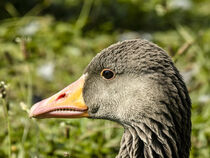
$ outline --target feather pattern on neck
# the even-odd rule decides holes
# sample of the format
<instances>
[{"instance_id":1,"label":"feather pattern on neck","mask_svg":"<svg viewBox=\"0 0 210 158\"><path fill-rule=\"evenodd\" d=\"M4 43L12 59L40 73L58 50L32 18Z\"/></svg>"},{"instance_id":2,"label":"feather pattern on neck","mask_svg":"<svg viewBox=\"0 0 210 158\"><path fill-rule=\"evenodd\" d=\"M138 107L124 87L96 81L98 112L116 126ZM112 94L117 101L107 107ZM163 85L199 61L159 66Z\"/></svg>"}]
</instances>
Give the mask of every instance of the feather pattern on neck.
<instances>
[{"instance_id":1,"label":"feather pattern on neck","mask_svg":"<svg viewBox=\"0 0 210 158\"><path fill-rule=\"evenodd\" d=\"M148 119L147 120L146 118L144 123L140 122L134 122L130 125L126 125L124 133L121 142L121 147L118 155L117 158L153 158L159 157L160 158L170 158L168 157L178 158L177 145L175 139L177 137L173 137L171 136L175 135L174 130L172 130L168 127L163 125L157 121L150 118Z\"/></svg>"}]
</instances>

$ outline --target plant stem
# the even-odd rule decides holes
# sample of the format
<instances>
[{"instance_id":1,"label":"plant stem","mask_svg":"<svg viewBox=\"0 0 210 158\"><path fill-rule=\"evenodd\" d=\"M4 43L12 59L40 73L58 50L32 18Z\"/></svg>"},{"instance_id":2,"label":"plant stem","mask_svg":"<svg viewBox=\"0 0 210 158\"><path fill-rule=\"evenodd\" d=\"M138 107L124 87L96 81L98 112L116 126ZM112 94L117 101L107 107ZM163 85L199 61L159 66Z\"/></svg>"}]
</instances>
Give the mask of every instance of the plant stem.
<instances>
[{"instance_id":1,"label":"plant stem","mask_svg":"<svg viewBox=\"0 0 210 158\"><path fill-rule=\"evenodd\" d=\"M90 11L93 1L94 0L85 0L81 11L78 19L76 22L75 27L75 32L78 36L78 34L85 25L87 21Z\"/></svg>"},{"instance_id":2,"label":"plant stem","mask_svg":"<svg viewBox=\"0 0 210 158\"><path fill-rule=\"evenodd\" d=\"M8 158L11 158L11 131L9 118L7 106L7 102L5 98L0 99L2 100L4 114L7 126L8 134L8 144L9 142L8 149Z\"/></svg>"},{"instance_id":3,"label":"plant stem","mask_svg":"<svg viewBox=\"0 0 210 158\"><path fill-rule=\"evenodd\" d=\"M28 96L27 94L27 105L30 105L31 107L32 101L32 94L33 96L32 91L32 79L31 74L32 76L30 66L29 64L25 65L27 66L27 86L28 84L27 92Z\"/></svg>"}]
</instances>

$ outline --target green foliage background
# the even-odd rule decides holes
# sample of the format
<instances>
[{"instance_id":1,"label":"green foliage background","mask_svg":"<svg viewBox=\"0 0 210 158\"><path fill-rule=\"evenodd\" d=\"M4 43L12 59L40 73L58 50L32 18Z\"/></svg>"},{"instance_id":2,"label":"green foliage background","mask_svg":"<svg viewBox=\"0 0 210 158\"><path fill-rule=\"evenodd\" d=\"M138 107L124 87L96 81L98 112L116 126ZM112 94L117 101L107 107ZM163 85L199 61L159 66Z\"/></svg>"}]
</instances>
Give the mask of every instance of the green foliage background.
<instances>
[{"instance_id":1,"label":"green foliage background","mask_svg":"<svg viewBox=\"0 0 210 158\"><path fill-rule=\"evenodd\" d=\"M82 73L84 69L94 56L104 48L120 40L135 38L145 38L159 45L167 51L172 57L176 65L183 75L189 90L192 101L192 139L191 158L208 158L210 154L210 41L210 0L204 0L109 0L9 0L0 2L0 81L5 81L8 85L5 98L0 99L0 157L4 158L9 156L15 158L31 157L35 158L58 157L84 158L101 157L112 158L118 153L120 139L124 130L118 124L108 121L99 120L79 119L72 120L64 119L32 120L28 116L28 111L34 102L49 96L63 88L78 78ZM43 67L52 69L52 73L48 76L40 72ZM0 93L4 92L0 87Z\"/></svg>"}]
</instances>

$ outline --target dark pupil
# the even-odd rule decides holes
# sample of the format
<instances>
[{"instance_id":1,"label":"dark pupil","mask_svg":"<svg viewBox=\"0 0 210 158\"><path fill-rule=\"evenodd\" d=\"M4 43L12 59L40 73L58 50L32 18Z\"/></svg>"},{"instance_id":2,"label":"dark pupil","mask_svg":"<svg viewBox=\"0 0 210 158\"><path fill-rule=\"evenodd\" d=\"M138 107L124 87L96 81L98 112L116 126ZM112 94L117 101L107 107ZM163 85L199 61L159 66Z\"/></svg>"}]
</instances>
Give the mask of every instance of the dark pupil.
<instances>
[{"instance_id":1,"label":"dark pupil","mask_svg":"<svg viewBox=\"0 0 210 158\"><path fill-rule=\"evenodd\" d=\"M103 71L102 75L107 79L111 79L114 75L112 71L106 70L104 71Z\"/></svg>"}]
</instances>

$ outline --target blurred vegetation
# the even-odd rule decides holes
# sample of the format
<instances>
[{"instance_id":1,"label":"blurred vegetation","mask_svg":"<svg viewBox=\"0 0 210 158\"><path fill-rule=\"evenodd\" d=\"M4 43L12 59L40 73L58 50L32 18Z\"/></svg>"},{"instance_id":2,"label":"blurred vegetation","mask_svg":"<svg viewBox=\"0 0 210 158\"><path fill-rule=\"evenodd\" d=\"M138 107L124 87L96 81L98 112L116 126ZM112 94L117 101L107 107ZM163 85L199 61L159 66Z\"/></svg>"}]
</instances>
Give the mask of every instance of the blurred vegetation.
<instances>
[{"instance_id":1,"label":"blurred vegetation","mask_svg":"<svg viewBox=\"0 0 210 158\"><path fill-rule=\"evenodd\" d=\"M185 80L189 90L192 101L192 141L191 158L208 158L210 154L210 36L210 0L114 0L110 1L104 0L16 0L4 0L0 2L0 81L5 81L0 83L0 157L13 157L11 158L36 157L42 158L51 157L59 157L84 158L101 157L112 158L118 153L120 139L124 130L117 124L109 121L82 119L77 120L61 119L35 120L29 118L27 113L32 104L41 99L47 97L66 86L75 80L82 74L83 70L93 57L104 48L118 41L133 38L143 38L154 42L166 50L172 57Z\"/></svg>"}]
</instances>

